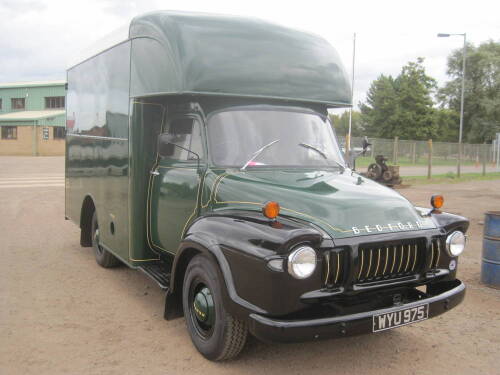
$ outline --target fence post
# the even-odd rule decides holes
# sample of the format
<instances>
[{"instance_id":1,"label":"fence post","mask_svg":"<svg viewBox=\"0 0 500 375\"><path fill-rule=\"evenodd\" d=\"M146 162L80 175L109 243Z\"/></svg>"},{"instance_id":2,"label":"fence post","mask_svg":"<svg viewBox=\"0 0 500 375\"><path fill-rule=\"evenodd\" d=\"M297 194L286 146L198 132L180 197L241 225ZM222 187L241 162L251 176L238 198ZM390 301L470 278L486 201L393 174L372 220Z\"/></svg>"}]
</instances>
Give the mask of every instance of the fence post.
<instances>
[{"instance_id":1,"label":"fence post","mask_svg":"<svg viewBox=\"0 0 500 375\"><path fill-rule=\"evenodd\" d=\"M373 160L374 156L375 148L376 139L372 139L371 150L371 157Z\"/></svg>"},{"instance_id":2,"label":"fence post","mask_svg":"<svg viewBox=\"0 0 500 375\"><path fill-rule=\"evenodd\" d=\"M429 139L428 142L428 171L427 178L430 179L431 179L432 173L432 158L433 148L432 139Z\"/></svg>"},{"instance_id":3,"label":"fence post","mask_svg":"<svg viewBox=\"0 0 500 375\"><path fill-rule=\"evenodd\" d=\"M415 164L416 162L416 142L413 142L412 147L412 164Z\"/></svg>"},{"instance_id":4,"label":"fence post","mask_svg":"<svg viewBox=\"0 0 500 375\"><path fill-rule=\"evenodd\" d=\"M487 154L487 146L486 141L482 147L482 175L485 176L486 172Z\"/></svg>"},{"instance_id":5,"label":"fence post","mask_svg":"<svg viewBox=\"0 0 500 375\"><path fill-rule=\"evenodd\" d=\"M399 139L397 135L395 138L394 136L393 152L393 156L392 160L394 164L397 164L398 160L398 139Z\"/></svg>"}]
</instances>

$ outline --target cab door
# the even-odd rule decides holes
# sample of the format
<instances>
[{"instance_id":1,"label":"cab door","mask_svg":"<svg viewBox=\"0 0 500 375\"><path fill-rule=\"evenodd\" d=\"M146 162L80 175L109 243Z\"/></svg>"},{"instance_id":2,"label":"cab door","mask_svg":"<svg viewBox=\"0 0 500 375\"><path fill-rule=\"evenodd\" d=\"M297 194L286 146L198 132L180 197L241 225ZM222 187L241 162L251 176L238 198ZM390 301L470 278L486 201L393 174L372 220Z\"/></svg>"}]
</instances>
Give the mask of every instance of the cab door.
<instances>
[{"instance_id":1,"label":"cab door","mask_svg":"<svg viewBox=\"0 0 500 375\"><path fill-rule=\"evenodd\" d=\"M166 128L170 142L168 151L159 143L158 148L158 156L157 161L151 172L148 204L149 222L148 228L150 244L154 250L175 253L188 225L198 214L200 195L204 173L206 169L201 122L196 116L182 116L170 120Z\"/></svg>"}]
</instances>

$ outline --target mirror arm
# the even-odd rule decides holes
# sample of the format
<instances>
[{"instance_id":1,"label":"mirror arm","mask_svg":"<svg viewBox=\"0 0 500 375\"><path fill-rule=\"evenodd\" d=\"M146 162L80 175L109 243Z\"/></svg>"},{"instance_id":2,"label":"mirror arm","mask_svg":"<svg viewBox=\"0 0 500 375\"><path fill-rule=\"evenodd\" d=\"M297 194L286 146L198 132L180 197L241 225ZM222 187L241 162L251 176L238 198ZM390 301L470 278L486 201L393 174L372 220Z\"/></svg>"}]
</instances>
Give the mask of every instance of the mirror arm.
<instances>
[{"instance_id":1,"label":"mirror arm","mask_svg":"<svg viewBox=\"0 0 500 375\"><path fill-rule=\"evenodd\" d=\"M195 155L198 162L199 165L200 157L198 153L192 151L191 150L184 147L176 144L174 143L168 143L175 147L177 147L183 150L187 151L187 152L192 154ZM162 157L165 157L163 156L159 155Z\"/></svg>"}]
</instances>

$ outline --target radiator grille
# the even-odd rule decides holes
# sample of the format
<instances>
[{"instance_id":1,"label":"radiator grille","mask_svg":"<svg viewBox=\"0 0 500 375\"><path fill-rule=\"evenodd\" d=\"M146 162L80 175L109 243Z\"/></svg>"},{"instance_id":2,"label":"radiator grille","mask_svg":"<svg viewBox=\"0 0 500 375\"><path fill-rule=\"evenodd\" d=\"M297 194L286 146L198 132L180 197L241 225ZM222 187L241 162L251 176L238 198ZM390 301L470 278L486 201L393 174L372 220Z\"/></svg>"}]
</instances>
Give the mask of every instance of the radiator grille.
<instances>
[{"instance_id":1,"label":"radiator grille","mask_svg":"<svg viewBox=\"0 0 500 375\"><path fill-rule=\"evenodd\" d=\"M355 280L360 283L377 281L381 280L401 277L415 274L419 272L425 264L426 258L426 243L424 239L421 240L411 240L390 244L360 245L358 249L359 264L359 268L355 276Z\"/></svg>"},{"instance_id":2,"label":"radiator grille","mask_svg":"<svg viewBox=\"0 0 500 375\"><path fill-rule=\"evenodd\" d=\"M441 257L441 253L444 249L445 243L445 239L442 237L437 237L432 239L431 247L430 252L430 260L429 258L428 268L433 269L438 268L440 257Z\"/></svg>"},{"instance_id":3,"label":"radiator grille","mask_svg":"<svg viewBox=\"0 0 500 375\"><path fill-rule=\"evenodd\" d=\"M344 280L345 262L345 252L342 250L333 250L325 252L324 284L329 287L334 287L342 285Z\"/></svg>"}]
</instances>

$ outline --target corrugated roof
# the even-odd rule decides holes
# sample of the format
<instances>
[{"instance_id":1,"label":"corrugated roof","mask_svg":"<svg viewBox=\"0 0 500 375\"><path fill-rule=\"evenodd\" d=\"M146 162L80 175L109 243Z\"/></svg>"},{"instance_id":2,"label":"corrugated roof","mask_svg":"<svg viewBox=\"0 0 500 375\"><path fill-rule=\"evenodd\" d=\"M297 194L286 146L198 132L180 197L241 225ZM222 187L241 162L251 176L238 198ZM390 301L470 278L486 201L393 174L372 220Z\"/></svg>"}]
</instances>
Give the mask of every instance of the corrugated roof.
<instances>
[{"instance_id":1,"label":"corrugated roof","mask_svg":"<svg viewBox=\"0 0 500 375\"><path fill-rule=\"evenodd\" d=\"M11 88L28 87L49 86L59 85L63 85L67 82L64 80L54 80L52 81L36 81L18 82L14 82L0 83L0 88Z\"/></svg>"},{"instance_id":2,"label":"corrugated roof","mask_svg":"<svg viewBox=\"0 0 500 375\"><path fill-rule=\"evenodd\" d=\"M58 116L65 114L65 110L45 110L41 111L26 111L12 112L0 115L0 122L7 121L16 121L31 120L35 120Z\"/></svg>"}]
</instances>

